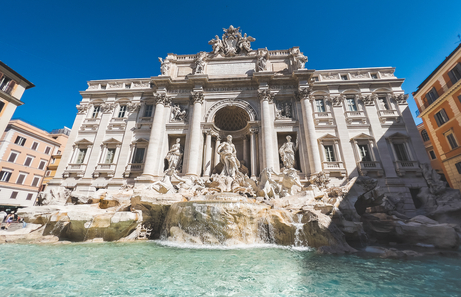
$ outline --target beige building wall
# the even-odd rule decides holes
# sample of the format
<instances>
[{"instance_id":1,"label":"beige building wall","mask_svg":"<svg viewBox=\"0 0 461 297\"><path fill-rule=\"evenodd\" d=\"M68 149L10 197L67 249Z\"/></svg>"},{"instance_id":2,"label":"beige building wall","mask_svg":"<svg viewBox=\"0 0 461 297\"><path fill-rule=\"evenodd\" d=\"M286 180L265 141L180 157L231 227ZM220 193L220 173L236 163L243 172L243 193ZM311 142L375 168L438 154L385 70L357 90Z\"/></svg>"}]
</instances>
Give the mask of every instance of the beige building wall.
<instances>
[{"instance_id":1,"label":"beige building wall","mask_svg":"<svg viewBox=\"0 0 461 297\"><path fill-rule=\"evenodd\" d=\"M49 133L20 120L12 120L6 129L0 141L0 205L15 206L29 206L33 205L35 201L46 171L47 166L52 155L57 153L62 144L51 137Z\"/></svg>"},{"instance_id":2,"label":"beige building wall","mask_svg":"<svg viewBox=\"0 0 461 297\"><path fill-rule=\"evenodd\" d=\"M58 167L61 160L63 150L64 150L68 140L71 130L65 126L63 129L59 129L53 130L50 134L51 137L61 144L60 148L56 153L52 155L49 163L46 170L44 179L40 188L40 192L44 191L49 181L56 175L56 171Z\"/></svg>"},{"instance_id":3,"label":"beige building wall","mask_svg":"<svg viewBox=\"0 0 461 297\"><path fill-rule=\"evenodd\" d=\"M4 132L15 111L17 106L23 105L24 103L20 101L23 94L25 90L34 87L34 85L1 61L0 62L0 136Z\"/></svg>"}]
</instances>

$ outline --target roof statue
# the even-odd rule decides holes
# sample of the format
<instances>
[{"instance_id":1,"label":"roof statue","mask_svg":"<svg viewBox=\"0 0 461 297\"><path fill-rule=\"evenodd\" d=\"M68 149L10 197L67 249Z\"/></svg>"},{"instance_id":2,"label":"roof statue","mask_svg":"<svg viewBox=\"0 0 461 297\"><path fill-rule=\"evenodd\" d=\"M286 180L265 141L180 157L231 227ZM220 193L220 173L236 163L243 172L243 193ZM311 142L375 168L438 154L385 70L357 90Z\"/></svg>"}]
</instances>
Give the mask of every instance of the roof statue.
<instances>
[{"instance_id":1,"label":"roof statue","mask_svg":"<svg viewBox=\"0 0 461 297\"><path fill-rule=\"evenodd\" d=\"M228 29L223 29L224 33L221 40L217 34L215 37L215 39L213 39L208 42L213 48L212 55L216 56L220 55L229 57L242 54L247 55L252 51L251 46L251 42L253 42L257 39L247 35L246 32L242 37L242 33L240 31L240 27L235 28L231 25Z\"/></svg>"}]
</instances>

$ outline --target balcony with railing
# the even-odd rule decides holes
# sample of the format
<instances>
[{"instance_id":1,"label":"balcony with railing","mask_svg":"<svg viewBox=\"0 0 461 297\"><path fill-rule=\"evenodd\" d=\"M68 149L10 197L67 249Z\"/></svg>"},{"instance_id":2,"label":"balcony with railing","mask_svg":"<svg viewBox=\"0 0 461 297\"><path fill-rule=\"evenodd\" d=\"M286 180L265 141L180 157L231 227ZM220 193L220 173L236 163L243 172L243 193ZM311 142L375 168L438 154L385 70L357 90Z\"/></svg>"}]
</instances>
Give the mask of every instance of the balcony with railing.
<instances>
[{"instance_id":1,"label":"balcony with railing","mask_svg":"<svg viewBox=\"0 0 461 297\"><path fill-rule=\"evenodd\" d=\"M114 176L116 167L116 164L106 163L101 163L97 165L93 175L95 178L100 176L101 174L105 174L106 176L110 178Z\"/></svg>"},{"instance_id":2,"label":"balcony with railing","mask_svg":"<svg viewBox=\"0 0 461 297\"><path fill-rule=\"evenodd\" d=\"M383 170L380 162L378 161L359 161L358 164L358 169L361 175L365 176L372 172L376 174L379 177L383 176Z\"/></svg>"},{"instance_id":3,"label":"balcony with railing","mask_svg":"<svg viewBox=\"0 0 461 297\"><path fill-rule=\"evenodd\" d=\"M417 174L417 175L421 175L421 169L419 165L419 161L403 161L399 160L394 162L395 164L396 171L399 176L403 176L408 172L413 172Z\"/></svg>"},{"instance_id":4,"label":"balcony with railing","mask_svg":"<svg viewBox=\"0 0 461 297\"><path fill-rule=\"evenodd\" d=\"M83 177L85 171L87 166L86 164L69 164L63 174L63 177L66 178L73 174L77 176L79 178Z\"/></svg>"},{"instance_id":5,"label":"balcony with railing","mask_svg":"<svg viewBox=\"0 0 461 297\"><path fill-rule=\"evenodd\" d=\"M331 175L335 173L341 175L341 176L345 176L346 174L346 170L342 161L324 161L323 164L323 171L326 172Z\"/></svg>"},{"instance_id":6,"label":"balcony with railing","mask_svg":"<svg viewBox=\"0 0 461 297\"><path fill-rule=\"evenodd\" d=\"M400 117L397 111L398 110L378 110L378 116L382 124L395 124L400 122Z\"/></svg>"},{"instance_id":7,"label":"balcony with railing","mask_svg":"<svg viewBox=\"0 0 461 297\"><path fill-rule=\"evenodd\" d=\"M334 124L334 119L331 112L315 112L313 113L314 121L316 126L333 126Z\"/></svg>"},{"instance_id":8,"label":"balcony with railing","mask_svg":"<svg viewBox=\"0 0 461 297\"><path fill-rule=\"evenodd\" d=\"M143 173L144 165L144 163L131 163L127 165L125 169L124 175L126 178L130 176L130 173L134 173L141 174Z\"/></svg>"},{"instance_id":9,"label":"balcony with railing","mask_svg":"<svg viewBox=\"0 0 461 297\"><path fill-rule=\"evenodd\" d=\"M364 125L368 124L368 120L367 119L364 111L356 110L358 111L346 111L345 114L346 121L348 125Z\"/></svg>"}]
</instances>

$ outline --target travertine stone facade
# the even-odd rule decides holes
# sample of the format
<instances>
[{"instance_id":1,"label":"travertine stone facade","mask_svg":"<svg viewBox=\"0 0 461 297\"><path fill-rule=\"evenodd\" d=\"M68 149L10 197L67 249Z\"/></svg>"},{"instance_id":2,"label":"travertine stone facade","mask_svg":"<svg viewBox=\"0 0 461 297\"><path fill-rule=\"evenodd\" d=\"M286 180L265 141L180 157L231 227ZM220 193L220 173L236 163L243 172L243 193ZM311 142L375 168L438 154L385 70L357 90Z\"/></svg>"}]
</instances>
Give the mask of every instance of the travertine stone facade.
<instances>
[{"instance_id":1,"label":"travertine stone facade","mask_svg":"<svg viewBox=\"0 0 461 297\"><path fill-rule=\"evenodd\" d=\"M161 75L149 78L89 81L87 90L81 92L82 98L70 137L55 178L48 185L63 186L81 192L91 192L101 188L117 189L124 183L144 184L160 179L168 165L164 158L178 138L182 152L180 175L211 176L219 160L216 149L227 136L232 134L238 157L250 177L257 177L263 169L271 167L278 173L283 165L279 151L289 135L297 145L295 166L302 181L306 182L312 174L322 171L327 172L334 183L341 184L348 178L362 174L379 178L382 186L388 188L388 192L404 192L409 194L408 186L419 187L426 185L421 175L420 163L430 163L406 102L407 96L401 88L403 81L394 75L395 68L389 67L328 70L311 70L305 68L306 57L297 46L287 50L250 49L253 38L242 36L238 28L230 27L221 38L210 40L214 50L191 55L168 54L161 62ZM411 197L406 199L409 211L413 208Z\"/></svg>"}]
</instances>

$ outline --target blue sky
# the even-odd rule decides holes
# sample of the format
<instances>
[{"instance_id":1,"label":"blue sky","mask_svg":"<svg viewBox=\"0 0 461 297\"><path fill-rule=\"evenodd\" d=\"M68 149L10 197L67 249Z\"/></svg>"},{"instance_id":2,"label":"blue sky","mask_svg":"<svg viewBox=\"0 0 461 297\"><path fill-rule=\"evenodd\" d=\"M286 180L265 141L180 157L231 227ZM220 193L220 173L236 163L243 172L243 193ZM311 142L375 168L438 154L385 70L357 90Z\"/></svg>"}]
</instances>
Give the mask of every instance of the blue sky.
<instances>
[{"instance_id":1,"label":"blue sky","mask_svg":"<svg viewBox=\"0 0 461 297\"><path fill-rule=\"evenodd\" d=\"M457 46L458 36L461 32L461 1L304 1L300 2L266 1L173 1L169 2L139 1L91 1L19 0L2 2L2 13L3 33L0 42L0 59L36 85L33 89L27 90L23 97L25 104L17 109L14 118L21 118L46 130L67 126L71 128L77 111L75 107L81 99L79 91L86 90L86 81L98 79L142 78L159 75L160 71L157 57L165 57L167 53L188 54L212 50L207 42L216 35L222 36L222 28L232 25L241 27L242 31L256 38L252 48L285 49L298 45L310 61L305 66L310 69L327 69L394 66L398 78L406 78L403 88L410 94L443 60ZM416 108L411 98L410 107L413 113Z\"/></svg>"}]
</instances>

